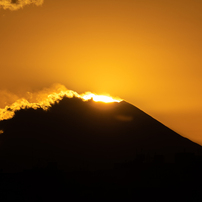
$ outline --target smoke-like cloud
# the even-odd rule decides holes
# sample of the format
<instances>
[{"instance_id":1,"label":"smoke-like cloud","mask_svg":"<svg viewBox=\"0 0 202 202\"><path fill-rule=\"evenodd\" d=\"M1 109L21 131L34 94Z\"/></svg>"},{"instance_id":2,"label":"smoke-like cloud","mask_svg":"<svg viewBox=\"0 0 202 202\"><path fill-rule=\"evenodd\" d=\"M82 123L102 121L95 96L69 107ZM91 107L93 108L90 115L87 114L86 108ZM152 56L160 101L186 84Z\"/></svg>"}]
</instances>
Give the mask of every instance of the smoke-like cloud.
<instances>
[{"instance_id":1,"label":"smoke-like cloud","mask_svg":"<svg viewBox=\"0 0 202 202\"><path fill-rule=\"evenodd\" d=\"M38 6L43 4L43 0L0 0L0 8L12 10L17 10L24 7L25 6L30 4L34 4Z\"/></svg>"},{"instance_id":2,"label":"smoke-like cloud","mask_svg":"<svg viewBox=\"0 0 202 202\"><path fill-rule=\"evenodd\" d=\"M38 92L28 92L22 97L20 97L14 94L10 93L6 91L0 91L0 97L2 97L2 99L0 103L0 105L4 107L0 109L0 121L12 118L14 116L15 112L21 109L30 108L36 109L41 108L45 110L47 110L53 103L58 102L65 96L69 98L76 97L80 98L84 101L86 101L92 99L97 102L97 101L110 102L118 102L123 101L119 98L113 98L109 95L97 95L93 93L89 92L83 93L84 94L79 94L75 91L69 90L64 86L60 84L54 84L49 88L45 88L42 90Z\"/></svg>"},{"instance_id":3,"label":"smoke-like cloud","mask_svg":"<svg viewBox=\"0 0 202 202\"><path fill-rule=\"evenodd\" d=\"M121 121L128 122L129 122L133 120L133 116L123 115L119 115L115 117L117 119Z\"/></svg>"}]
</instances>

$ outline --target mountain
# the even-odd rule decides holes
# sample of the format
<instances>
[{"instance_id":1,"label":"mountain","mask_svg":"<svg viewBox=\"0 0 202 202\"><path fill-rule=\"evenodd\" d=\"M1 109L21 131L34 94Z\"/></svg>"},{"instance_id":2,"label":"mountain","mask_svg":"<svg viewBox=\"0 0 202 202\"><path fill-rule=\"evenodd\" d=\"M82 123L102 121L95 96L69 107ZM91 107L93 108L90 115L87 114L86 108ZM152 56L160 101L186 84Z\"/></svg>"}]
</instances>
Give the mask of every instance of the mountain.
<instances>
[{"instance_id":1,"label":"mountain","mask_svg":"<svg viewBox=\"0 0 202 202\"><path fill-rule=\"evenodd\" d=\"M16 199L16 197L20 197L27 201L37 200L37 197L54 198L62 197L94 198L100 195L99 200L103 197L122 197L126 199L137 197L138 202L148 196L151 200L160 201L170 201L172 196L177 195L183 198L179 193L189 190L190 195L185 194L185 199L190 199L194 201L194 197L199 197L200 189L195 183L202 179L200 171L202 167L202 147L195 143L179 135L136 107L124 101L117 103L105 103L95 102L91 100L85 102L78 98L69 98L65 97L59 102L53 104L46 112L42 109L28 109L17 111L14 117L9 120L0 121L0 130L5 131L0 137L0 163L1 175L0 175L2 190L11 195L11 199ZM160 198L168 194L168 188L170 193L170 197ZM146 190L151 195L142 195ZM39 194L32 197L33 191ZM195 192L190 192L193 188ZM4 197L9 198L6 194Z\"/></svg>"}]
</instances>

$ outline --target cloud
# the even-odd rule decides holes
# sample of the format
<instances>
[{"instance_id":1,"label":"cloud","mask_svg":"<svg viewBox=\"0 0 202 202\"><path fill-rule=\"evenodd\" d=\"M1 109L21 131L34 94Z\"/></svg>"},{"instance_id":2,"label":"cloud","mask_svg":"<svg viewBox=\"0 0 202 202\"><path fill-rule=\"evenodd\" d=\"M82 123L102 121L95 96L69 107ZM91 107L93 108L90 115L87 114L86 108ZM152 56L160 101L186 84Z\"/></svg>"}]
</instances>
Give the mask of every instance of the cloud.
<instances>
[{"instance_id":1,"label":"cloud","mask_svg":"<svg viewBox=\"0 0 202 202\"><path fill-rule=\"evenodd\" d=\"M65 86L58 84L54 84L49 88L45 88L42 90L38 92L32 93L33 92L28 92L22 97L18 97L17 95L10 93L6 91L1 91L0 94L3 99L4 104L0 102L1 106L3 105L7 105L3 108L0 108L0 120L4 120L12 118L14 116L15 112L21 109L30 108L36 109L38 108L42 108L46 111L53 103L58 101L62 99L62 97L66 96L70 98L74 96L79 97L79 96L80 95L73 91L66 89ZM14 101L13 103L11 102Z\"/></svg>"},{"instance_id":2,"label":"cloud","mask_svg":"<svg viewBox=\"0 0 202 202\"><path fill-rule=\"evenodd\" d=\"M43 0L0 0L0 8L13 10L17 10L24 7L25 5L34 4L38 6L43 4Z\"/></svg>"},{"instance_id":3,"label":"cloud","mask_svg":"<svg viewBox=\"0 0 202 202\"><path fill-rule=\"evenodd\" d=\"M116 119L120 120L121 121L128 122L133 120L133 117L131 116L122 115L118 115L117 117L116 115Z\"/></svg>"},{"instance_id":4,"label":"cloud","mask_svg":"<svg viewBox=\"0 0 202 202\"><path fill-rule=\"evenodd\" d=\"M78 94L77 92L70 90L67 89L64 85L58 84L54 84L49 88L45 88L42 90L38 92L26 92L26 94L25 95L21 97L6 91L0 91L0 98L1 96L0 105L0 121L12 118L15 114L15 112L21 109L30 108L36 109L41 108L45 110L47 110L53 103L58 102L65 96L69 98L75 97L80 98L84 101L86 101L92 99L95 101L98 101L97 98L105 98L108 96L102 96L94 94L95 93L87 92L82 94ZM118 98L113 99L112 97L109 98L115 101L113 102L122 101L120 100L122 99Z\"/></svg>"}]
</instances>

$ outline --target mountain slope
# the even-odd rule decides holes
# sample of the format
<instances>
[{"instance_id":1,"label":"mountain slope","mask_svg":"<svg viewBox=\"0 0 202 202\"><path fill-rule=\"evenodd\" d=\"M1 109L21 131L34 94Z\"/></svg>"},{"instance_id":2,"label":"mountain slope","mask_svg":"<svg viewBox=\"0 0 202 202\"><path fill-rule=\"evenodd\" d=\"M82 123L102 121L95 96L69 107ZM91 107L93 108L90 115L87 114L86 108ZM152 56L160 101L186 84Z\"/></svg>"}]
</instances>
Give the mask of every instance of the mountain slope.
<instances>
[{"instance_id":1,"label":"mountain slope","mask_svg":"<svg viewBox=\"0 0 202 202\"><path fill-rule=\"evenodd\" d=\"M202 147L179 135L137 108L125 102L108 104L102 103L96 103L92 101L84 102L77 98L64 98L63 100L55 104L47 111L40 109L36 110L30 109L18 111L13 119L1 122L1 126L5 133L1 135L1 158L9 159L13 159L16 168L20 165L19 162L26 164L30 163L30 166L34 166L37 162L39 158L48 162L51 161L71 167L77 166L78 167L85 165L98 167L112 166L116 163L121 163L134 160L138 154L151 155L149 156L160 155L167 161L174 161L176 153L185 152L190 152L196 154L201 152Z\"/></svg>"},{"instance_id":2,"label":"mountain slope","mask_svg":"<svg viewBox=\"0 0 202 202\"><path fill-rule=\"evenodd\" d=\"M36 201L42 199L68 200L72 197L78 199L85 198L102 201L109 197L116 199L143 201L201 201L200 191L202 187L197 185L202 179L201 171L202 167L202 147L176 133L134 106L125 102L107 104L103 103L97 103L91 100L84 102L78 98L68 98L64 97L59 103L55 103L48 111L29 109L18 111L12 119L0 122L0 130L5 131L0 137L0 185L3 195L0 196L10 200Z\"/></svg>"}]
</instances>

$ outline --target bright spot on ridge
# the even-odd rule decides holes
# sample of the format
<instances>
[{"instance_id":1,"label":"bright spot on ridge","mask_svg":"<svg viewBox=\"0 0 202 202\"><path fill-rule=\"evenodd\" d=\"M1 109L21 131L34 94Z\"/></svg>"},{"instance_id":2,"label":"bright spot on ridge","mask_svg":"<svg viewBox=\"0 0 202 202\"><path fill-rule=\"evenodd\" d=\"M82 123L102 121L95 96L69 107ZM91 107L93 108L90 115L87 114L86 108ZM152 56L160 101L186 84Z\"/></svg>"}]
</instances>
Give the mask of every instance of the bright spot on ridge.
<instances>
[{"instance_id":1,"label":"bright spot on ridge","mask_svg":"<svg viewBox=\"0 0 202 202\"><path fill-rule=\"evenodd\" d=\"M93 99L93 101L98 102L110 103L114 102L118 102L122 101L121 99L110 97L112 96L102 95L96 95L92 93L86 93L85 95L81 96L84 100L88 100Z\"/></svg>"}]
</instances>

